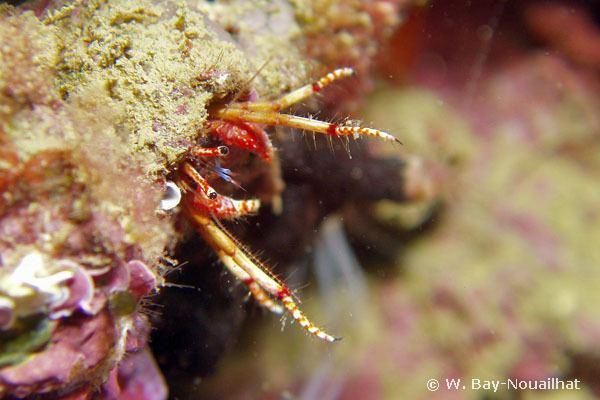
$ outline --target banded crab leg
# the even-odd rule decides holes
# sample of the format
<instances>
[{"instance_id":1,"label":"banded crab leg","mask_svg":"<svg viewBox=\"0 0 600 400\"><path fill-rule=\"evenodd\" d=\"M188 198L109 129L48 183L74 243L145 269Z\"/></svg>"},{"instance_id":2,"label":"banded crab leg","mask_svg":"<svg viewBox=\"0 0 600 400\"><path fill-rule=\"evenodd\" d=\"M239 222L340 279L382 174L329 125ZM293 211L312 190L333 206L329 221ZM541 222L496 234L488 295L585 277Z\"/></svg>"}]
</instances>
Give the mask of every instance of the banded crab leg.
<instances>
[{"instance_id":1,"label":"banded crab leg","mask_svg":"<svg viewBox=\"0 0 600 400\"><path fill-rule=\"evenodd\" d=\"M284 310L282 306L274 301L260 286L256 281L241 268L237 264L232 258L221 252L222 253L218 253L220 260L233 275L247 286L250 293L260 305L266 308L270 311L276 314L282 314Z\"/></svg>"},{"instance_id":2,"label":"banded crab leg","mask_svg":"<svg viewBox=\"0 0 600 400\"><path fill-rule=\"evenodd\" d=\"M377 137L386 140L394 141L401 143L399 140L389 133L375 129L358 126L346 125L341 125L308 118L268 111L251 111L234 107L221 110L218 115L220 119L232 121L241 120L261 124L275 126L282 126L301 129L325 134L333 137L346 136L364 136Z\"/></svg>"},{"instance_id":3,"label":"banded crab leg","mask_svg":"<svg viewBox=\"0 0 600 400\"><path fill-rule=\"evenodd\" d=\"M290 289L273 275L266 272L268 268L255 258L247 255L240 243L230 234L216 224L206 211L211 210L214 217L221 218L246 215L252 211L257 210L260 204L258 200L235 200L218 194L192 165L186 162L183 168L185 173L200 187L200 193L192 193L193 197L188 197L187 206L188 213L196 223L200 233L216 252L220 259L229 271L248 286L250 292L260 305L277 314L281 314L283 310L269 295L277 298L299 324L312 335L324 340L331 342L338 340L313 324L300 310L293 298ZM226 198L229 204L245 204L236 208L223 213L226 208L223 204L215 208L215 204L211 207L201 201L223 202ZM184 180L180 184L188 191L192 190Z\"/></svg>"},{"instance_id":4,"label":"banded crab leg","mask_svg":"<svg viewBox=\"0 0 600 400\"><path fill-rule=\"evenodd\" d=\"M217 156L218 158L227 156L229 153L229 149L227 146L205 147L195 146L190 149L190 153L195 157L199 158L204 157L208 157L212 158Z\"/></svg>"},{"instance_id":5,"label":"banded crab leg","mask_svg":"<svg viewBox=\"0 0 600 400\"><path fill-rule=\"evenodd\" d=\"M197 184L202 193L195 193L189 185L183 180L179 182L179 186L183 187L185 191L189 192L192 197L187 200L187 208L190 215L195 215L199 212L207 212L211 210L222 218L227 217L241 216L257 210L260 204L259 200L254 199L248 200L235 200L228 197L219 195L194 168L187 162L184 166L184 170L189 177ZM282 314L283 310L282 306L273 301L254 280L229 257L219 257L226 267L236 278L245 283L251 294L257 301L262 306L277 314ZM220 206L209 206L206 202L220 202ZM215 192L216 196L211 195Z\"/></svg>"},{"instance_id":6,"label":"banded crab leg","mask_svg":"<svg viewBox=\"0 0 600 400\"><path fill-rule=\"evenodd\" d=\"M290 289L274 276L267 273L267 267L254 257L248 255L246 251L233 236L219 226L210 217L194 212L193 208L189 210L192 219L196 222L200 233L216 252L223 263L228 267L234 265L244 271L250 277L244 282L249 286L254 283L261 290L278 299L296 322L311 335L331 343L340 339L334 337L312 323L299 308L292 296ZM272 299L265 294L265 298L252 294L265 307L270 307Z\"/></svg>"},{"instance_id":7,"label":"banded crab leg","mask_svg":"<svg viewBox=\"0 0 600 400\"><path fill-rule=\"evenodd\" d=\"M276 112L289 107L305 99L318 92L335 81L347 77L354 75L352 68L345 67L347 68L340 68L330 72L313 83L301 87L289 93L274 101L266 102L247 102L233 103L232 106L246 110L259 111L274 111Z\"/></svg>"},{"instance_id":8,"label":"banded crab leg","mask_svg":"<svg viewBox=\"0 0 600 400\"><path fill-rule=\"evenodd\" d=\"M358 126L336 124L282 113L278 112L318 92L336 80L352 75L354 71L350 68L341 68L329 73L314 83L306 85L287 94L277 100L270 102L248 102L232 103L220 106L209 111L212 119L227 121L235 123L255 123L274 126L282 126L302 129L336 137L341 136L370 136L401 143L397 138L386 132L375 129Z\"/></svg>"}]
</instances>

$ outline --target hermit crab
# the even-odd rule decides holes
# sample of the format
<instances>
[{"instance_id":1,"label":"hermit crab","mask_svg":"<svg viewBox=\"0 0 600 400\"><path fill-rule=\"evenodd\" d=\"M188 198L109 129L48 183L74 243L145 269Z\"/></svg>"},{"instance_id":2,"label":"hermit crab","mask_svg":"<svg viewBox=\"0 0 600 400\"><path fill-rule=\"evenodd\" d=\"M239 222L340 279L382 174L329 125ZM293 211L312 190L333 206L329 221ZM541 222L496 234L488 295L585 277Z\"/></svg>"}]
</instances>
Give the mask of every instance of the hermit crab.
<instances>
[{"instance_id":1,"label":"hermit crab","mask_svg":"<svg viewBox=\"0 0 600 400\"><path fill-rule=\"evenodd\" d=\"M169 187L170 197L162 203L162 208L171 208L178 204L181 196L184 211L193 222L200 234L215 252L228 271L245 284L253 297L260 305L277 314L287 311L296 322L311 335L328 342L339 340L311 322L299 308L298 303L289 287L281 280L257 257L225 228L220 221L239 218L256 213L260 206L260 199L237 200L218 193L195 165L209 158L219 159L227 157L231 146L251 152L268 162L272 160L274 152L270 139L262 126L277 126L288 127L325 134L332 138L358 138L362 136L376 137L386 140L400 142L397 138L385 132L352 124L338 124L282 113L281 111L317 93L338 79L350 76L355 72L350 68L340 68L329 73L313 83L296 89L274 101L258 102L247 101L218 104L209 109L209 121L207 125L210 135L221 143L210 147L195 146L190 148L189 155L181 162ZM228 174L219 173L229 181L233 181Z\"/></svg>"}]
</instances>

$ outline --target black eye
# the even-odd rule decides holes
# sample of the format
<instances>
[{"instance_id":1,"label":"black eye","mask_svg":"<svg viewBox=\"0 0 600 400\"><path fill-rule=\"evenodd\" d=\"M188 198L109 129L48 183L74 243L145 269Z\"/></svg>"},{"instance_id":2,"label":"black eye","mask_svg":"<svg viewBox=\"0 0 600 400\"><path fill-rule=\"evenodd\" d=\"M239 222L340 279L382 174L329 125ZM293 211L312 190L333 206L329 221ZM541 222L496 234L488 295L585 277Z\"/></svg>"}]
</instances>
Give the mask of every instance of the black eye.
<instances>
[{"instance_id":1,"label":"black eye","mask_svg":"<svg viewBox=\"0 0 600 400\"><path fill-rule=\"evenodd\" d=\"M217 192L215 191L210 191L208 194L208 198L212 200L215 200L217 197Z\"/></svg>"},{"instance_id":2,"label":"black eye","mask_svg":"<svg viewBox=\"0 0 600 400\"><path fill-rule=\"evenodd\" d=\"M219 146L219 151L220 155L225 156L229 154L229 148L226 146Z\"/></svg>"}]
</instances>

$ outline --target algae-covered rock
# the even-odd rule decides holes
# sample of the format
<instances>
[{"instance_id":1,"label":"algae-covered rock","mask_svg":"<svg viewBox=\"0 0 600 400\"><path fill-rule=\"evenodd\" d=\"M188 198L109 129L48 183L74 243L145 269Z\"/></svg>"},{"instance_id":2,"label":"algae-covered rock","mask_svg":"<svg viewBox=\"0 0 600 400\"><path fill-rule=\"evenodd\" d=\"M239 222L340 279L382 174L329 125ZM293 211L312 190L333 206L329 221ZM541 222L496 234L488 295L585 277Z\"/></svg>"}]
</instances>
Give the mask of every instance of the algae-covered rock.
<instances>
[{"instance_id":1,"label":"algae-covered rock","mask_svg":"<svg viewBox=\"0 0 600 400\"><path fill-rule=\"evenodd\" d=\"M384 14L396 10L394 2L340 2L346 16L336 13L336 2L245 2L78 0L70 1L26 1L18 6L0 4L0 396L52 396L126 398L142 392L146 398L166 398L166 386L146 347L149 325L146 296L162 285L174 249L186 234L186 223L179 221L176 207L156 211L173 174L193 146L212 144L205 124L211 106L239 100L271 99L306 83L312 72L323 67L356 66L365 77L378 43L398 21ZM266 166L248 156L235 160L239 182L270 179L270 188L248 185L248 194L270 200L282 190L278 163ZM326 37L333 31L345 50L336 56ZM346 95L335 104L348 103L352 96ZM361 49L367 49L369 58L361 56Z\"/></svg>"}]
</instances>

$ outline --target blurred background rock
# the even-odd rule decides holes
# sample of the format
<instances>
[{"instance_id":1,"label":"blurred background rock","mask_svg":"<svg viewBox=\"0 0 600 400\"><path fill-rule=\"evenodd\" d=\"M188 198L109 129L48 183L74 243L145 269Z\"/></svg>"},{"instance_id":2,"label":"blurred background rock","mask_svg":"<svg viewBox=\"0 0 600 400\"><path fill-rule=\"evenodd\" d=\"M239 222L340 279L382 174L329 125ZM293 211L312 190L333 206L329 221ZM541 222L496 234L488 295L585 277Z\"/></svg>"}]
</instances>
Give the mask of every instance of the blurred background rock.
<instances>
[{"instance_id":1,"label":"blurred background rock","mask_svg":"<svg viewBox=\"0 0 600 400\"><path fill-rule=\"evenodd\" d=\"M342 343L327 347L313 341L301 341L301 334L287 327L284 334L253 317L250 328L258 332L240 342L220 365L218 374L199 387L214 398L370 399L431 398L475 399L480 398L596 398L600 393L600 313L597 306L600 281L600 223L598 182L600 167L599 58L600 40L598 3L581 1L455 1L435 1L401 10L402 22L387 45L378 48L376 90L362 99L360 118L401 138L405 145L400 149L369 142L370 151L417 164L408 182L416 181L425 200L408 204L387 200L371 203L352 200L352 188L346 190L348 200L318 228L319 233L304 261L311 264L315 282L301 291L305 306L314 315L322 315L328 328L344 337ZM583 380L582 391L527 391L494 393L482 391L427 391L426 382L430 378L543 379L553 377ZM369 181L374 189L399 181L389 176ZM371 168L365 161L354 170L357 175ZM320 169L319 176L329 176L335 168ZM282 150L284 171L288 174L286 152ZM327 192L318 196L326 204Z\"/></svg>"}]
</instances>

